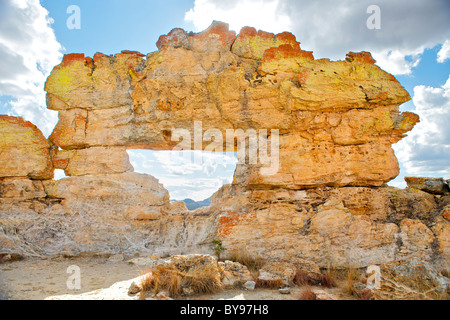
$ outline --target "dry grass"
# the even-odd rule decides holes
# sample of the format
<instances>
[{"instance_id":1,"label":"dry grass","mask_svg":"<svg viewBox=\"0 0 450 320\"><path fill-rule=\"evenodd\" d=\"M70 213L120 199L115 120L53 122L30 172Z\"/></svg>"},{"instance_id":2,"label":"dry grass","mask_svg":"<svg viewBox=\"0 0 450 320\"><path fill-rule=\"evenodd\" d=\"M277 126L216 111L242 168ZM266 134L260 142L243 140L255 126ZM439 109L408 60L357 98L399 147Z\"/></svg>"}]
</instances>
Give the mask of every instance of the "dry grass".
<instances>
[{"instance_id":1,"label":"dry grass","mask_svg":"<svg viewBox=\"0 0 450 320\"><path fill-rule=\"evenodd\" d=\"M358 270L354 268L351 268L347 269L347 281L345 285L345 291L350 295L357 296L357 293L354 287L354 284L360 281L360 274Z\"/></svg>"},{"instance_id":2,"label":"dry grass","mask_svg":"<svg viewBox=\"0 0 450 320\"><path fill-rule=\"evenodd\" d=\"M217 276L217 271L213 268L201 268L190 270L187 272L181 272L172 266L166 267L157 266L154 270L148 271L142 276L140 285L141 289L139 298L145 301L145 295L151 291L155 296L163 290L167 291L169 296L173 298L178 297L187 292L191 295L210 294L218 292L222 289L220 280Z\"/></svg>"},{"instance_id":3,"label":"dry grass","mask_svg":"<svg viewBox=\"0 0 450 320\"><path fill-rule=\"evenodd\" d=\"M203 268L200 272L197 270L189 271L182 275L182 281L181 279L182 287L190 288L190 289L194 295L207 294L211 294L216 293L222 289L222 286L220 280L217 276L217 270L210 268Z\"/></svg>"},{"instance_id":4,"label":"dry grass","mask_svg":"<svg viewBox=\"0 0 450 320\"><path fill-rule=\"evenodd\" d=\"M332 275L330 274L324 274L320 275L320 281L321 285L327 288L332 288L336 286L336 281Z\"/></svg>"},{"instance_id":5,"label":"dry grass","mask_svg":"<svg viewBox=\"0 0 450 320\"><path fill-rule=\"evenodd\" d=\"M302 289L299 295L298 300L317 300L317 296L311 288L312 287L307 286L306 287Z\"/></svg>"},{"instance_id":6,"label":"dry grass","mask_svg":"<svg viewBox=\"0 0 450 320\"><path fill-rule=\"evenodd\" d=\"M241 247L239 248L233 248L230 252L228 258L228 260L234 261L246 266L252 274L260 270L267 262L265 259L259 256L255 255L251 255L247 250L247 249Z\"/></svg>"},{"instance_id":7,"label":"dry grass","mask_svg":"<svg viewBox=\"0 0 450 320\"><path fill-rule=\"evenodd\" d=\"M358 292L356 292L356 295L359 300L371 300L371 299L373 295L371 290L366 288L366 289L361 290Z\"/></svg>"},{"instance_id":8,"label":"dry grass","mask_svg":"<svg viewBox=\"0 0 450 320\"><path fill-rule=\"evenodd\" d=\"M282 288L284 285L283 286L283 282L281 279L271 280L264 280L258 279L257 278L255 287L257 288L276 289Z\"/></svg>"},{"instance_id":9,"label":"dry grass","mask_svg":"<svg viewBox=\"0 0 450 320\"><path fill-rule=\"evenodd\" d=\"M296 271L293 282L296 285L300 287L303 286L317 285L317 281L311 278L308 274L308 273L303 270L300 269Z\"/></svg>"},{"instance_id":10,"label":"dry grass","mask_svg":"<svg viewBox=\"0 0 450 320\"><path fill-rule=\"evenodd\" d=\"M154 288L155 284L155 279L152 274L152 270L148 268L148 266L147 265L145 271L140 269L141 277L140 287L139 298L141 300L146 300L146 292L150 291Z\"/></svg>"},{"instance_id":11,"label":"dry grass","mask_svg":"<svg viewBox=\"0 0 450 320\"><path fill-rule=\"evenodd\" d=\"M155 279L152 274L151 272L142 277L141 279L140 288L141 286L141 291L146 291L144 292L151 291L154 287L155 289Z\"/></svg>"},{"instance_id":12,"label":"dry grass","mask_svg":"<svg viewBox=\"0 0 450 320\"><path fill-rule=\"evenodd\" d=\"M181 280L181 276L177 269L173 267L157 267L153 274L155 279L154 294L158 294L162 290L167 290L170 297L177 297L182 294Z\"/></svg>"}]
</instances>

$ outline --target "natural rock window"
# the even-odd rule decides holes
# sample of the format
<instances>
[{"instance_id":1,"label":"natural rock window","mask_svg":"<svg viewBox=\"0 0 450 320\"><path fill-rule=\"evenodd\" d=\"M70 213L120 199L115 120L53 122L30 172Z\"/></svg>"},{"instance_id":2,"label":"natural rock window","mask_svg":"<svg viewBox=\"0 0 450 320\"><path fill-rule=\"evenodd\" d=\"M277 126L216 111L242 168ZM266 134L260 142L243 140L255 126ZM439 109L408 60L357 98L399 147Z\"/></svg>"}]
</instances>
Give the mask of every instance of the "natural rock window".
<instances>
[{"instance_id":1,"label":"natural rock window","mask_svg":"<svg viewBox=\"0 0 450 320\"><path fill-rule=\"evenodd\" d=\"M224 185L232 183L237 161L236 153L219 153L203 151L161 151L139 150L127 150L130 160L135 172L148 174L156 177L159 181L169 192L171 200L185 201L189 209L194 207L189 205L189 200L193 200L193 202L204 202L203 205L209 202L209 198Z\"/></svg>"}]
</instances>

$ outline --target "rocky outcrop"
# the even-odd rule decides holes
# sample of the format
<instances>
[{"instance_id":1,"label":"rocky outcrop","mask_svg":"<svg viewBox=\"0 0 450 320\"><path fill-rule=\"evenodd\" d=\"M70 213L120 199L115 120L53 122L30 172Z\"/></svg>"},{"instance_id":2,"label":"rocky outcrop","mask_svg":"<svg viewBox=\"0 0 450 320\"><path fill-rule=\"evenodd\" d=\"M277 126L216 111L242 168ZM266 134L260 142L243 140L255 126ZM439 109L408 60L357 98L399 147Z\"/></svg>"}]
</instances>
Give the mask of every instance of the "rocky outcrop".
<instances>
[{"instance_id":1,"label":"rocky outcrop","mask_svg":"<svg viewBox=\"0 0 450 320\"><path fill-rule=\"evenodd\" d=\"M33 124L20 118L3 115L0 115L0 179L6 177L14 177L29 178L35 180L53 179L53 167L51 157L51 143L47 140L39 129Z\"/></svg>"},{"instance_id":2,"label":"rocky outcrop","mask_svg":"<svg viewBox=\"0 0 450 320\"><path fill-rule=\"evenodd\" d=\"M401 261L393 261L380 266L380 286L372 290L374 294L374 298L378 300L390 300L394 299L401 300L409 300L442 299L450 290L450 280L437 272L429 264L414 258Z\"/></svg>"},{"instance_id":3,"label":"rocky outcrop","mask_svg":"<svg viewBox=\"0 0 450 320\"><path fill-rule=\"evenodd\" d=\"M126 252L130 253L145 252L163 255L184 252L192 248L201 252L202 242L207 244L205 250L209 250L215 228L213 217L206 216L200 212L195 213L189 212L183 203L170 202L168 191L152 176L134 173L110 174L109 175L70 177L55 181L34 181L26 179L0 179L0 248L2 253L18 253L22 255L51 255L66 252L70 255L85 252Z\"/></svg>"},{"instance_id":4,"label":"rocky outcrop","mask_svg":"<svg viewBox=\"0 0 450 320\"><path fill-rule=\"evenodd\" d=\"M87 152L93 159L104 151L97 148L114 147L107 149L112 159L115 151L118 159L123 159L122 148L147 148L155 150L171 150L178 144L178 140L172 139L175 129L189 130L192 141L183 141L192 149L206 148L210 143L207 139L199 144L194 141L194 121L202 121L201 135L213 128L226 137L227 129L258 130L280 130L280 166L277 174L261 174L260 165L240 164L234 182L252 188L276 188L299 189L323 186L381 186L398 175L398 164L390 145L398 141L418 122L418 117L411 113L399 113L399 105L409 100L409 95L393 76L381 70L368 53L350 53L345 61L315 60L311 52L304 52L291 33L272 34L245 27L238 36L222 23L214 23L210 28L198 34L188 33L181 29L175 29L158 41L159 51L146 55L128 51L112 56L97 54L92 58L78 54L66 55L61 64L54 69L47 81L48 107L59 112L59 122L49 140L65 150L77 150L83 160ZM74 160L66 173L76 175L85 171L83 163ZM126 164L121 160L119 168L126 171ZM228 147L224 138L222 148Z\"/></svg>"},{"instance_id":5,"label":"rocky outcrop","mask_svg":"<svg viewBox=\"0 0 450 320\"><path fill-rule=\"evenodd\" d=\"M218 212L217 233L223 239L224 247L244 247L258 255L275 259L292 259L301 258L316 262L320 267L362 267L381 264L388 261L417 257L422 260L434 263L444 270L450 258L448 254L448 222L444 222L443 213L438 203L440 199L430 194L417 190L403 190L391 187L376 188L358 187L336 188L318 188L298 191L276 190L255 190L245 191L236 186L225 186L213 197L213 208Z\"/></svg>"},{"instance_id":6,"label":"rocky outcrop","mask_svg":"<svg viewBox=\"0 0 450 320\"><path fill-rule=\"evenodd\" d=\"M129 157L124 147L96 147L92 148L76 150L65 150L57 151L53 157L53 161L55 168L64 170L67 176L101 175L102 174L113 174L129 172L133 172L134 170L129 160Z\"/></svg>"},{"instance_id":7,"label":"rocky outcrop","mask_svg":"<svg viewBox=\"0 0 450 320\"><path fill-rule=\"evenodd\" d=\"M56 66L46 82L48 108L59 112L59 121L48 140L32 125L17 118L1 116L0 163L0 252L42 255L68 251L74 252L95 251L164 254L212 251L212 240L219 238L227 249L242 249L278 262L311 261L321 267L361 267L414 257L443 268L449 260L449 197L438 185L409 180L410 188L403 190L385 186L387 182L398 175L399 167L391 145L399 141L419 120L417 115L407 112L400 114L398 106L410 99L409 95L393 76L380 69L368 52L349 53L344 61L316 60L311 52L304 51L291 33L272 34L246 27L237 35L222 23L214 23L209 29L197 34L175 29L160 38L157 45L159 50L147 55L127 50L110 57L99 53L92 58L79 54L67 54L60 65ZM180 142L178 132L188 133L182 149L210 149L213 135L216 149L237 151L239 139L225 140L230 130L242 130L248 141L253 130L266 138L267 146L279 146L279 163L275 172L264 171L266 163L246 161L238 164L232 184L222 187L213 197L211 206L188 212L184 203L170 202L168 192L151 176L134 173L126 149L173 150ZM58 181L52 180L54 168L63 169L68 177ZM248 159L251 152L247 150L243 158Z\"/></svg>"},{"instance_id":8,"label":"rocky outcrop","mask_svg":"<svg viewBox=\"0 0 450 320\"><path fill-rule=\"evenodd\" d=\"M450 190L449 188L448 181L446 181L442 178L436 178L414 177L405 177L405 181L406 181L409 188L417 189L434 194L442 195L445 194L450 194Z\"/></svg>"}]
</instances>

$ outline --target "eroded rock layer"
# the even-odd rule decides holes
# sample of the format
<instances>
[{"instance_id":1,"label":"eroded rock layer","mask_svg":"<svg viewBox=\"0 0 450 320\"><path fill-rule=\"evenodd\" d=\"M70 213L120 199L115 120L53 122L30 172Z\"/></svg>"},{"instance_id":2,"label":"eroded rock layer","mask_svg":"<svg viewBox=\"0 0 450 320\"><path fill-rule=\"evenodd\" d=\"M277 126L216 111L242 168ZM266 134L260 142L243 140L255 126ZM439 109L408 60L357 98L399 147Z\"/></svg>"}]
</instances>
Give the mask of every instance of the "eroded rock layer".
<instances>
[{"instance_id":1,"label":"eroded rock layer","mask_svg":"<svg viewBox=\"0 0 450 320\"><path fill-rule=\"evenodd\" d=\"M437 196L415 189L400 189L392 187L371 188L367 187L319 188L297 191L281 189L275 190L244 190L237 186L228 185L222 188L213 198L213 207L218 212L217 221L217 231L226 247L240 247L276 260L301 258L313 261L323 267L358 267L381 264L387 261L401 260L413 257L436 264L445 269L445 265L450 260L449 249L450 223L445 214L445 208L450 196Z\"/></svg>"},{"instance_id":2,"label":"eroded rock layer","mask_svg":"<svg viewBox=\"0 0 450 320\"><path fill-rule=\"evenodd\" d=\"M20 118L3 115L0 115L0 178L5 177L28 177L32 179L39 180L52 179L54 169L52 164L51 151L51 143L47 140L39 129L33 124Z\"/></svg>"}]
</instances>

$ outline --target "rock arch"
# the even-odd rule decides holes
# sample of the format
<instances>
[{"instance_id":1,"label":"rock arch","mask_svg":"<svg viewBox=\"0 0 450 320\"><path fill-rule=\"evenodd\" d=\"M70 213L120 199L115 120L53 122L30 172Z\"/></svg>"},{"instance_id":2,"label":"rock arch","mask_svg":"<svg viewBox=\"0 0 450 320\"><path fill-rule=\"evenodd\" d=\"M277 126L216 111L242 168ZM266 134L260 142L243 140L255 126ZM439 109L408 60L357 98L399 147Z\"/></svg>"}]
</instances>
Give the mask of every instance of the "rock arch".
<instances>
[{"instance_id":1,"label":"rock arch","mask_svg":"<svg viewBox=\"0 0 450 320\"><path fill-rule=\"evenodd\" d=\"M399 175L398 162L390 146L405 136L419 120L417 115L407 112L400 114L399 106L411 98L393 76L380 69L368 52L349 53L344 61L316 60L311 52L304 51L291 33L271 34L245 26L237 36L225 23L215 22L207 30L196 34L177 29L161 37L157 44L159 50L147 55L126 50L111 57L98 53L92 58L79 54L66 54L61 64L55 67L46 83L48 109L59 111L59 122L47 141L32 124L16 118L0 116L0 128L4 138L0 143L0 235L1 250L28 254L52 254L68 250L78 252L92 251L161 253L165 250L172 252L210 251L212 239L220 238L227 248L244 246L271 259L309 259L323 266L365 266L414 256L438 264L449 260L448 241L449 225L442 200L437 196L420 191L403 190L387 187L385 183ZM179 142L172 139L174 129L185 129L194 136L195 124L202 121L202 133L213 128L225 136L227 129L278 130L280 169L275 175L261 175L260 164L239 164L232 184L222 187L212 198L213 206L189 212L182 203L170 202L167 191L153 177L134 173L126 149L172 150ZM12 152L13 148L22 148L22 154L30 153L30 162L15 172L5 168L24 158ZM69 177L58 181L51 180L54 168L63 169ZM210 142L204 141L195 149L205 149Z\"/></svg>"}]
</instances>

